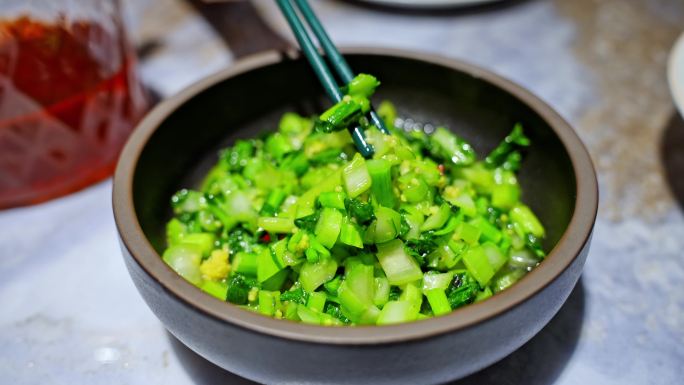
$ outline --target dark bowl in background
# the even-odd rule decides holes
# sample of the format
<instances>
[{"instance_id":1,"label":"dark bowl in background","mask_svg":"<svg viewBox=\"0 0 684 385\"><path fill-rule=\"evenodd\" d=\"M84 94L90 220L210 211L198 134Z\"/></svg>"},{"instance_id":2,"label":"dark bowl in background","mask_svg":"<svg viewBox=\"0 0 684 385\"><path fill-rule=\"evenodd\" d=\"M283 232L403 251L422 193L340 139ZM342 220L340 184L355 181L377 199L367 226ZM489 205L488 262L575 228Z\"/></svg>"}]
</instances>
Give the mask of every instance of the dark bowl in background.
<instances>
[{"instance_id":1,"label":"dark bowl in background","mask_svg":"<svg viewBox=\"0 0 684 385\"><path fill-rule=\"evenodd\" d=\"M169 197L178 189L195 184L217 158L216 151L239 137L251 136L276 126L281 113L290 110L311 114L325 107L320 88L307 63L295 54L265 53L242 60L228 69L199 82L158 106L141 122L124 149L114 179L113 206L125 261L134 283L151 309L173 335L200 355L224 369L253 380L268 383L334 383L411 384L443 382L468 375L505 357L530 339L554 316L575 286L584 264L597 211L598 193L595 173L588 153L570 126L545 103L515 84L486 71L455 60L397 50L375 49L344 50L354 70L375 74L383 83L375 98L393 100L401 116L436 125L444 124L471 142L480 155L489 151L507 134L515 122L522 122L533 142L519 176L523 191L523 200L536 211L548 230L545 247L551 252L541 265L511 288L483 302L464 307L442 317L393 326L323 327L267 318L213 298L182 279L159 258L164 246L164 224L170 218Z\"/></svg>"}]
</instances>

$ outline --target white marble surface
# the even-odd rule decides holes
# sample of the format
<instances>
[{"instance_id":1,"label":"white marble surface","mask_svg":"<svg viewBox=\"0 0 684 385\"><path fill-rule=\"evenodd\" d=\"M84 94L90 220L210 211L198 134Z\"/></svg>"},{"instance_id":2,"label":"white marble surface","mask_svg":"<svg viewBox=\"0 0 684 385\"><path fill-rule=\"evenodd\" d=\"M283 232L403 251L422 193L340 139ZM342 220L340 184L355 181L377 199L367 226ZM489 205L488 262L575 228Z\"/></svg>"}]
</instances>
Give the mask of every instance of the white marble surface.
<instances>
[{"instance_id":1,"label":"white marble surface","mask_svg":"<svg viewBox=\"0 0 684 385\"><path fill-rule=\"evenodd\" d=\"M548 101L577 128L597 163L601 188L601 211L582 282L558 316L536 338L504 361L466 380L461 384L681 384L684 373L684 235L684 214L670 188L671 165L663 164L663 141L684 138L672 130L684 130L684 124L674 114L665 83L664 64L667 50L684 24L684 3L678 0L539 0L473 12L427 16L381 11L330 1L313 2L335 40L341 45L372 45L411 48L469 60L517 81ZM119 253L110 202L111 182L106 181L83 191L42 205L0 212L0 384L124 384L167 385L233 383L243 381L208 364L170 338L136 292ZM163 43L142 62L141 71L146 82L166 96L203 76L232 63L233 58L223 41L185 4L177 0L127 0L132 39L139 44L158 39ZM256 1L260 13L280 32L285 30L270 0Z\"/></svg>"}]
</instances>

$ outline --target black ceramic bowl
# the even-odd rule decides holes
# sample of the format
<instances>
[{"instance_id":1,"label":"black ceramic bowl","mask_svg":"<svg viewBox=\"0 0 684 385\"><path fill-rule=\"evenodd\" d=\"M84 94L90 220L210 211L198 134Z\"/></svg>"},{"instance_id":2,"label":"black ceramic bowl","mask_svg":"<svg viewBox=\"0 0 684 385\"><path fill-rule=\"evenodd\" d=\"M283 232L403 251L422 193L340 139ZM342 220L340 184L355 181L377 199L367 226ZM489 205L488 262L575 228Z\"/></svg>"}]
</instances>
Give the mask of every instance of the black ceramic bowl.
<instances>
[{"instance_id":1,"label":"black ceramic bowl","mask_svg":"<svg viewBox=\"0 0 684 385\"><path fill-rule=\"evenodd\" d=\"M375 99L392 99L402 116L434 124L445 124L471 142L481 155L492 149L507 133L515 122L522 122L533 143L519 177L523 190L523 198L538 214L549 232L545 246L551 252L541 265L509 289L485 301L459 309L446 316L396 326L321 327L268 318L215 299L183 280L159 258L164 246L164 224L170 218L169 197L179 188L196 183L216 159L216 150L238 137L248 137L275 126L282 112L292 110L312 114L326 106L319 87L306 61L272 52L254 56L196 84L156 107L139 126L123 151L114 179L114 211L127 267L142 297L171 333L198 354L221 367L252 380L269 383L326 383L411 384L443 382L468 375L508 355L536 334L557 312L579 279L586 257L597 210L597 181L590 157L571 127L548 106L522 88L486 71L454 60L396 50L358 49L345 51L352 67L357 71L375 74L383 82Z\"/></svg>"}]
</instances>

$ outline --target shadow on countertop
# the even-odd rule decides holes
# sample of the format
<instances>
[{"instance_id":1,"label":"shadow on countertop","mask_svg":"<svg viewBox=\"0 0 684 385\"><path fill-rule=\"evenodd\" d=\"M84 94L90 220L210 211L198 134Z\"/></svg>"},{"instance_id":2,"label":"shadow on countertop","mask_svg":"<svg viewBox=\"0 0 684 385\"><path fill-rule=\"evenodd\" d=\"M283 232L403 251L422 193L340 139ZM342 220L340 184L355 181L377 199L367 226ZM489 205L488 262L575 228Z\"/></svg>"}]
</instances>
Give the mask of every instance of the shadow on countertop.
<instances>
[{"instance_id":1,"label":"shadow on countertop","mask_svg":"<svg viewBox=\"0 0 684 385\"><path fill-rule=\"evenodd\" d=\"M681 209L684 210L684 119L676 110L665 128L660 144L661 158L667 182L673 196L678 203Z\"/></svg>"},{"instance_id":2,"label":"shadow on countertop","mask_svg":"<svg viewBox=\"0 0 684 385\"><path fill-rule=\"evenodd\" d=\"M450 385L473 385L484 384L517 385L521 384L532 385L552 385L562 372L574 352L581 333L585 309L585 290L581 277L576 286L563 306L552 320L537 335L515 352L491 366L463 379L450 383ZM541 361L544 365L538 365Z\"/></svg>"},{"instance_id":3,"label":"shadow on countertop","mask_svg":"<svg viewBox=\"0 0 684 385\"><path fill-rule=\"evenodd\" d=\"M166 333L171 345L173 353L175 354L189 377L193 379L195 384L200 385L213 385L220 384L245 385L258 384L249 380L234 374L219 367L205 359L187 347L167 331Z\"/></svg>"},{"instance_id":4,"label":"shadow on countertop","mask_svg":"<svg viewBox=\"0 0 684 385\"><path fill-rule=\"evenodd\" d=\"M567 301L558 313L540 333L518 350L492 366L461 380L450 383L450 385L500 384L505 385L511 384L542 385L553 384L563 370L574 351L582 328L585 304L585 291L581 278ZM167 332L173 350L184 369L197 385L232 384L255 384L255 383L224 370L206 360L188 348ZM545 362L538 366L537 362Z\"/></svg>"}]
</instances>

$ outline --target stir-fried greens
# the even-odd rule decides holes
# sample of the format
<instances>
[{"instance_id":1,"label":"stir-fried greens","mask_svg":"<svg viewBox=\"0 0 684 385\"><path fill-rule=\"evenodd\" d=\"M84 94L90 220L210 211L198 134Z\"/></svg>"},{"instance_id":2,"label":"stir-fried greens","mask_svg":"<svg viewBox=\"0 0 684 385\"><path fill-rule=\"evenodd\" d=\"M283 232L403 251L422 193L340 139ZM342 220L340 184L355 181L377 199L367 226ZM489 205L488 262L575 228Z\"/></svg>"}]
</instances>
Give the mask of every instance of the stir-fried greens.
<instances>
[{"instance_id":1,"label":"stir-fried greens","mask_svg":"<svg viewBox=\"0 0 684 385\"><path fill-rule=\"evenodd\" d=\"M405 131L392 126L397 114L390 103L384 102L378 110L393 134L384 136L363 117L369 108L368 98L379 83L372 76L362 74L344 89L348 96L316 119L288 113L282 117L277 131L257 139L241 140L225 150L198 190L180 190L171 200L175 216L167 225L168 247L162 257L179 275L213 296L269 316L321 325L391 324L447 314L464 305L483 300L513 285L545 257L540 243L545 230L530 208L520 201L521 192L515 173L520 167L524 149L531 144L519 124L514 126L510 135L483 160L478 160L471 144L441 126L430 135L422 131ZM346 126L360 123L375 151L372 159L365 159L356 152Z\"/></svg>"}]
</instances>

